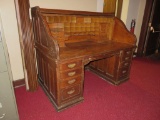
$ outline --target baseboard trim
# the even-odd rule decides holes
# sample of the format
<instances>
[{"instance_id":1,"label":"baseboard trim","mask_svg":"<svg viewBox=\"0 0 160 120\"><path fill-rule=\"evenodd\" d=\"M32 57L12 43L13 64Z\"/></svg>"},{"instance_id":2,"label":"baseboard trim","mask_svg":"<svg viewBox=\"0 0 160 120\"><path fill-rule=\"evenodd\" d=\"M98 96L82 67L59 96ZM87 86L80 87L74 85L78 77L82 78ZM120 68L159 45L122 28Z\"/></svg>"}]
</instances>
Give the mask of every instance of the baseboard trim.
<instances>
[{"instance_id":1,"label":"baseboard trim","mask_svg":"<svg viewBox=\"0 0 160 120\"><path fill-rule=\"evenodd\" d=\"M25 78L13 81L13 87L15 88L20 87L25 85L25 79L23 79Z\"/></svg>"}]
</instances>

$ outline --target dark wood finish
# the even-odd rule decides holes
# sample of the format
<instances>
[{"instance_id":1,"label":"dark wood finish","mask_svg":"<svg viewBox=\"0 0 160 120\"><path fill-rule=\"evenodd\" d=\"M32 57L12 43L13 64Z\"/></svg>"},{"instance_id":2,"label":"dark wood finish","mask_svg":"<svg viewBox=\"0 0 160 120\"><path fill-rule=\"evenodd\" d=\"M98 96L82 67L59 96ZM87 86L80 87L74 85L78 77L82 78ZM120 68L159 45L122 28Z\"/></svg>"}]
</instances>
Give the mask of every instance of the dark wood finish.
<instances>
[{"instance_id":1,"label":"dark wood finish","mask_svg":"<svg viewBox=\"0 0 160 120\"><path fill-rule=\"evenodd\" d=\"M137 55L138 56L146 56L152 54L154 54L158 48L158 43L157 45L159 37L158 32L157 33L153 33L150 28L153 27L155 30L159 25L159 18L160 20L159 13L159 4L160 4L158 0L148 0L150 1L146 1L145 14L144 12L143 22L142 24L140 37L138 46Z\"/></svg>"},{"instance_id":2,"label":"dark wood finish","mask_svg":"<svg viewBox=\"0 0 160 120\"><path fill-rule=\"evenodd\" d=\"M146 50L144 50L145 48L144 47L146 39L147 32L149 24L150 16L152 8L152 7L154 0L146 0L145 12L144 13L142 25L141 30L139 41L138 46L137 52L137 56L143 56L143 52Z\"/></svg>"},{"instance_id":3,"label":"dark wood finish","mask_svg":"<svg viewBox=\"0 0 160 120\"><path fill-rule=\"evenodd\" d=\"M144 51L144 55L146 56L156 53L158 53L158 49L159 47L158 42L160 38L159 35L160 37L160 15L159 17L160 9L160 1L158 0L154 0L153 6L152 8L150 20L151 26L150 26L147 28L150 30L148 30L146 39L144 49L145 49ZM152 29L155 29L153 30L151 30L151 29L152 26Z\"/></svg>"},{"instance_id":4,"label":"dark wood finish","mask_svg":"<svg viewBox=\"0 0 160 120\"><path fill-rule=\"evenodd\" d=\"M29 15L29 10L30 6L29 4L29 0L15 0L15 4L17 17L18 23L19 33L21 49L23 62L24 62L24 71L28 79L27 79L28 81L29 91L35 91L38 87L37 73L36 62L35 53L34 44L33 35L32 24Z\"/></svg>"},{"instance_id":5,"label":"dark wood finish","mask_svg":"<svg viewBox=\"0 0 160 120\"><path fill-rule=\"evenodd\" d=\"M94 72L115 85L117 85L127 80L128 80L132 59L133 52L135 48L136 39L134 35L128 31L122 21L115 17L111 14L107 14L91 12L77 11L59 10L47 9L43 9L36 7L32 9L32 17L34 29L35 37L35 44L37 56L38 74L39 80L42 86L51 100L57 110L59 111L83 101L83 95L84 73L84 67L85 67Z\"/></svg>"},{"instance_id":6,"label":"dark wood finish","mask_svg":"<svg viewBox=\"0 0 160 120\"><path fill-rule=\"evenodd\" d=\"M13 81L13 87L15 88L20 87L25 85L25 79L18 79L20 80Z\"/></svg>"}]
</instances>

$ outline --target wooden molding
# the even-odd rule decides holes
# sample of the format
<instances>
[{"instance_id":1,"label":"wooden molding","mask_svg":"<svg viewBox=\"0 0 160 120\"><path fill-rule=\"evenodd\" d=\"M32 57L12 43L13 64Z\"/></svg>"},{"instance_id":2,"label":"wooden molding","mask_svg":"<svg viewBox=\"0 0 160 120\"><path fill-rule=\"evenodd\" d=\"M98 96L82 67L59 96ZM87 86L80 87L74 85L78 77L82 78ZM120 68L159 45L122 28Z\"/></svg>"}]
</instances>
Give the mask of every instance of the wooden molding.
<instances>
[{"instance_id":1,"label":"wooden molding","mask_svg":"<svg viewBox=\"0 0 160 120\"><path fill-rule=\"evenodd\" d=\"M115 15L119 18L121 18L122 7L123 1L124 0L118 0L117 3L118 1L117 11L117 15Z\"/></svg>"},{"instance_id":2,"label":"wooden molding","mask_svg":"<svg viewBox=\"0 0 160 120\"><path fill-rule=\"evenodd\" d=\"M116 1L118 0L104 0L103 12L106 13L114 13L115 15L116 5Z\"/></svg>"},{"instance_id":3,"label":"wooden molding","mask_svg":"<svg viewBox=\"0 0 160 120\"><path fill-rule=\"evenodd\" d=\"M34 47L34 38L33 34L32 23L29 16L29 9L30 7L29 0L14 0L15 2L15 6L16 10L17 20L19 32L20 41L21 45L22 54L24 63L24 67L26 70L28 81L29 91L34 91L38 89L37 71L36 64L36 57Z\"/></svg>"},{"instance_id":4,"label":"wooden molding","mask_svg":"<svg viewBox=\"0 0 160 120\"><path fill-rule=\"evenodd\" d=\"M139 41L137 51L137 56L142 57L144 55L143 52L145 48L144 47L146 39L147 32L148 26L149 21L152 8L152 3L153 5L154 0L147 0L146 3L144 14L143 19L141 30Z\"/></svg>"},{"instance_id":5,"label":"wooden molding","mask_svg":"<svg viewBox=\"0 0 160 120\"><path fill-rule=\"evenodd\" d=\"M25 85L25 79L23 79L25 78L13 81L13 87L15 88L20 87Z\"/></svg>"}]
</instances>

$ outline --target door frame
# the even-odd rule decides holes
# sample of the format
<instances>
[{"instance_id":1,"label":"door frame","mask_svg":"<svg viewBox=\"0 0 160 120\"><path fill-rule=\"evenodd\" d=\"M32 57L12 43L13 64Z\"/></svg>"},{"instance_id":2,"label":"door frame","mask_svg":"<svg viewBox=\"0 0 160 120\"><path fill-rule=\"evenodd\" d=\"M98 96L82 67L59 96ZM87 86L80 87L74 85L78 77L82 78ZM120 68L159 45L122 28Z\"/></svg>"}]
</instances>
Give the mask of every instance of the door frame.
<instances>
[{"instance_id":1,"label":"door frame","mask_svg":"<svg viewBox=\"0 0 160 120\"><path fill-rule=\"evenodd\" d=\"M154 1L155 0L146 0L146 4L144 13L142 25L141 30L139 41L137 51L137 56L140 57L144 56L145 47L147 32L148 28L150 19L150 15L151 15L152 8Z\"/></svg>"}]
</instances>

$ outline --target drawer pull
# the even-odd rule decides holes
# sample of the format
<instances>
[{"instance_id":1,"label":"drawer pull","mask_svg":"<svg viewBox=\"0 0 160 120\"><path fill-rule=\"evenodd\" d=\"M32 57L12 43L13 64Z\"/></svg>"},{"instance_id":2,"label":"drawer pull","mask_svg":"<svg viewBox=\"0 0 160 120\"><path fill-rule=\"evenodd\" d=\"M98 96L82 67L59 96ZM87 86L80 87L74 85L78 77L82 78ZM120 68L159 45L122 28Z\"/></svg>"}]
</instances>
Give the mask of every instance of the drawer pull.
<instances>
[{"instance_id":1,"label":"drawer pull","mask_svg":"<svg viewBox=\"0 0 160 120\"><path fill-rule=\"evenodd\" d=\"M131 52L132 51L129 51L125 52L129 55Z\"/></svg>"},{"instance_id":2,"label":"drawer pull","mask_svg":"<svg viewBox=\"0 0 160 120\"><path fill-rule=\"evenodd\" d=\"M69 80L68 83L68 84L72 84L77 80L75 79L71 79L73 80Z\"/></svg>"},{"instance_id":3,"label":"drawer pull","mask_svg":"<svg viewBox=\"0 0 160 120\"><path fill-rule=\"evenodd\" d=\"M69 71L68 76L70 76L70 77L75 75L76 74L75 70L74 72L70 72Z\"/></svg>"},{"instance_id":4,"label":"drawer pull","mask_svg":"<svg viewBox=\"0 0 160 120\"><path fill-rule=\"evenodd\" d=\"M71 63L73 64L68 64L68 68L74 68L76 65L76 63Z\"/></svg>"},{"instance_id":5,"label":"drawer pull","mask_svg":"<svg viewBox=\"0 0 160 120\"><path fill-rule=\"evenodd\" d=\"M126 63L124 65L126 66L130 63Z\"/></svg>"},{"instance_id":6,"label":"drawer pull","mask_svg":"<svg viewBox=\"0 0 160 120\"><path fill-rule=\"evenodd\" d=\"M127 72L125 69L124 71L122 71L123 74Z\"/></svg>"},{"instance_id":7,"label":"drawer pull","mask_svg":"<svg viewBox=\"0 0 160 120\"><path fill-rule=\"evenodd\" d=\"M66 93L70 95L73 94L75 91L75 89L71 90Z\"/></svg>"},{"instance_id":8,"label":"drawer pull","mask_svg":"<svg viewBox=\"0 0 160 120\"><path fill-rule=\"evenodd\" d=\"M126 57L125 60L129 60L129 57Z\"/></svg>"},{"instance_id":9,"label":"drawer pull","mask_svg":"<svg viewBox=\"0 0 160 120\"><path fill-rule=\"evenodd\" d=\"M92 61L94 59L90 57L89 60L90 61Z\"/></svg>"}]
</instances>

